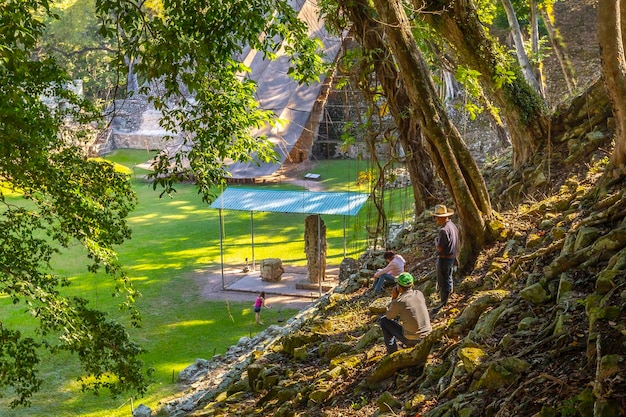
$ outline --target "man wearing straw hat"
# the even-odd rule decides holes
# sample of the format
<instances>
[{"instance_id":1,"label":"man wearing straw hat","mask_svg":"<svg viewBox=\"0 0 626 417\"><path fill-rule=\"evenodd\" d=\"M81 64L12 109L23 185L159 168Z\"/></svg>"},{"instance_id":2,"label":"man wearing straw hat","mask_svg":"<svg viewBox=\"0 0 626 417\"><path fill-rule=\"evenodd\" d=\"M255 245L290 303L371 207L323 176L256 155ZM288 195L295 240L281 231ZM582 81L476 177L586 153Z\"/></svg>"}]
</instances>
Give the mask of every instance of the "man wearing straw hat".
<instances>
[{"instance_id":1,"label":"man wearing straw hat","mask_svg":"<svg viewBox=\"0 0 626 417\"><path fill-rule=\"evenodd\" d=\"M446 303L453 289L453 274L455 266L458 265L458 248L459 236L457 227L449 218L455 213L450 210L444 205L436 205L433 214L440 229L437 237L435 241L437 257L436 262L436 268L437 282L441 304L432 310L433 314L437 313Z\"/></svg>"}]
</instances>

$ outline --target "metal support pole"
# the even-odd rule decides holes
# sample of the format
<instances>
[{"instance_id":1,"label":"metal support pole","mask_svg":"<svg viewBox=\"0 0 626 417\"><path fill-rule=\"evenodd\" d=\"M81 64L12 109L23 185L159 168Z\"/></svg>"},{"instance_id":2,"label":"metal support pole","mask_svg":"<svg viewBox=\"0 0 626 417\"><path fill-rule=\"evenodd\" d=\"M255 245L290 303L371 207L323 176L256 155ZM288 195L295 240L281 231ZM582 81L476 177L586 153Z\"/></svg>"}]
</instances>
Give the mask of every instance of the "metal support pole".
<instances>
[{"instance_id":1,"label":"metal support pole","mask_svg":"<svg viewBox=\"0 0 626 417\"><path fill-rule=\"evenodd\" d=\"M222 210L220 209L218 210L219 214L220 236L220 249L221 267L222 285L222 289L225 290L226 288L225 284L224 267L223 243L224 232L223 221Z\"/></svg>"},{"instance_id":2,"label":"metal support pole","mask_svg":"<svg viewBox=\"0 0 626 417\"><path fill-rule=\"evenodd\" d=\"M252 271L256 271L255 262L255 255L254 236L254 222L253 211L250 212L251 226L251 235L252 243L251 241L252 247Z\"/></svg>"},{"instance_id":3,"label":"metal support pole","mask_svg":"<svg viewBox=\"0 0 626 417\"><path fill-rule=\"evenodd\" d=\"M343 255L344 259L345 259L347 255L346 242L346 217L344 214L343 219Z\"/></svg>"},{"instance_id":4,"label":"metal support pole","mask_svg":"<svg viewBox=\"0 0 626 417\"><path fill-rule=\"evenodd\" d=\"M323 274L321 260L321 215L318 215L318 249L318 263L319 277L318 281L319 285L318 284L319 290L319 297L321 297L322 293L322 280Z\"/></svg>"}]
</instances>

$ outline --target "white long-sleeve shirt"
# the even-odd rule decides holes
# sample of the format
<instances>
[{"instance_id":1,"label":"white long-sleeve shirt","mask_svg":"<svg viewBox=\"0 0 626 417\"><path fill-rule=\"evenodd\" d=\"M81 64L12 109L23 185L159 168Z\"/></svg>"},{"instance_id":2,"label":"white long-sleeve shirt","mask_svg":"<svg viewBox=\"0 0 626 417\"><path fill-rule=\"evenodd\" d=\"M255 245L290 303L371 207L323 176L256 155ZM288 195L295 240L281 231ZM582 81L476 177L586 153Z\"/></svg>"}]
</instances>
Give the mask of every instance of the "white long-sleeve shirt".
<instances>
[{"instance_id":1,"label":"white long-sleeve shirt","mask_svg":"<svg viewBox=\"0 0 626 417\"><path fill-rule=\"evenodd\" d=\"M391 261L387 265L387 266L383 268L378 270L374 275L375 279L376 278L383 274L388 274L392 275L396 277L403 272L404 272L405 260L401 255L395 254Z\"/></svg>"}]
</instances>

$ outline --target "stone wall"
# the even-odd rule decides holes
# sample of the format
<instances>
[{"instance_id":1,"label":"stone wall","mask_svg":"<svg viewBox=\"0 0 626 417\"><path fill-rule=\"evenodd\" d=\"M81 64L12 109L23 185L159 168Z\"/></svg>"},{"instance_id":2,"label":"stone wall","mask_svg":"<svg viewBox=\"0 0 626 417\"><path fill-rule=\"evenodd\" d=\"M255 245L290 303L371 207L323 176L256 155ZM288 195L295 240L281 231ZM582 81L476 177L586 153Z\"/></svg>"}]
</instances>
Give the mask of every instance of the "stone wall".
<instances>
[{"instance_id":1,"label":"stone wall","mask_svg":"<svg viewBox=\"0 0 626 417\"><path fill-rule=\"evenodd\" d=\"M159 125L162 114L149 105L147 98L142 95L135 98L117 101L107 110L111 120L109 131L103 134L97 149L100 154L109 152L115 149L134 149L157 150L165 148L170 142L165 139L170 133Z\"/></svg>"}]
</instances>

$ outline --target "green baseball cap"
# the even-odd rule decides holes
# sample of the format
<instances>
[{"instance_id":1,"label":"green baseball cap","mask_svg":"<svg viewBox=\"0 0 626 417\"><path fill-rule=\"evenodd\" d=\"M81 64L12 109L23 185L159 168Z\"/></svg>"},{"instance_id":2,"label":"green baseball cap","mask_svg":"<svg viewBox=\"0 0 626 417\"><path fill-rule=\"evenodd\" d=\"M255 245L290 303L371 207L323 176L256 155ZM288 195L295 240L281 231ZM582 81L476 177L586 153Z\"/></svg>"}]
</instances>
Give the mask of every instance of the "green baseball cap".
<instances>
[{"instance_id":1,"label":"green baseball cap","mask_svg":"<svg viewBox=\"0 0 626 417\"><path fill-rule=\"evenodd\" d=\"M408 287L413 285L414 283L414 279L413 277L410 273L404 272L397 277L397 282L400 286L404 287Z\"/></svg>"}]
</instances>

